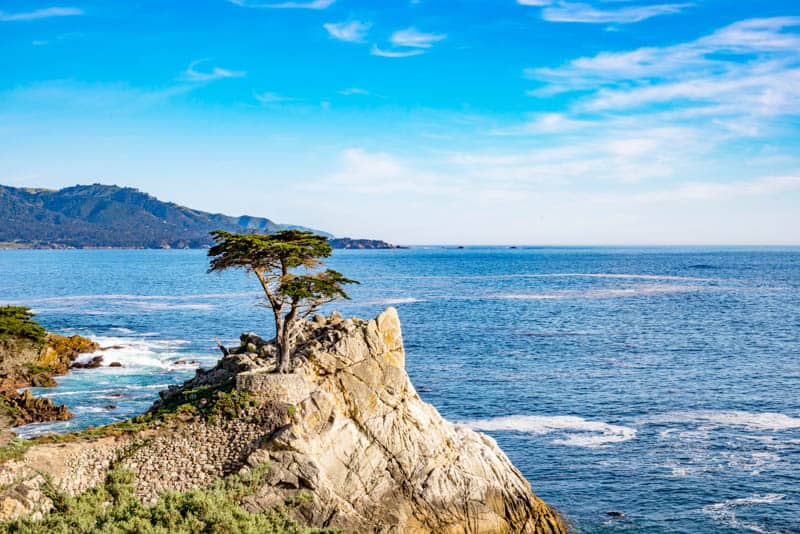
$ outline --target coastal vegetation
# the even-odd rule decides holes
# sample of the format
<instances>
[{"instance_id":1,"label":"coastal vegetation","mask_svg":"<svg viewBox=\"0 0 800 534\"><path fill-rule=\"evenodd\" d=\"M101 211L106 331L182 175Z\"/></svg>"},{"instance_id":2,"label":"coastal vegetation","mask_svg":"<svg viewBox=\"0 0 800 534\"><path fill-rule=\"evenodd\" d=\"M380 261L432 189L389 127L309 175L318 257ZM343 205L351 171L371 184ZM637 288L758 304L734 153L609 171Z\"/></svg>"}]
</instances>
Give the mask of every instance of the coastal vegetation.
<instances>
[{"instance_id":1,"label":"coastal vegetation","mask_svg":"<svg viewBox=\"0 0 800 534\"><path fill-rule=\"evenodd\" d=\"M334 533L336 529L310 529L302 527L288 515L289 510L303 503L303 498L290 500L282 504L252 514L241 506L242 499L254 493L263 483L269 467L265 465L217 480L211 487L183 492L166 492L152 505L145 505L135 494L133 483L135 473L119 468L110 470L103 483L77 496L71 496L61 491L49 481L41 488L53 504L53 510L40 519L24 518L0 524L0 533L50 534L95 533L120 534L126 533L179 534L191 534L202 532L256 534L291 534Z\"/></svg>"},{"instance_id":2,"label":"coastal vegetation","mask_svg":"<svg viewBox=\"0 0 800 534\"><path fill-rule=\"evenodd\" d=\"M65 406L56 405L48 398L36 398L27 389L19 393L19 389L31 387L51 387L57 385L53 377L67 372L76 358L81 354L99 349L98 344L80 336L61 336L47 332L35 319L32 311L23 306L0 306L0 444L11 438L10 427L34 422L69 419L72 415Z\"/></svg>"},{"instance_id":3,"label":"coastal vegetation","mask_svg":"<svg viewBox=\"0 0 800 534\"><path fill-rule=\"evenodd\" d=\"M209 272L219 272L227 269L238 268L255 274L264 292L266 305L272 310L279 354L278 361L278 373L289 373L291 356L296 338L306 319L321 306L340 298L350 299L343 286L359 282L347 278L339 272L331 269L314 272L313 269L323 265L322 258L330 257L332 249L327 237L310 232L297 230L284 230L271 235L238 234L217 230L212 235L216 243L209 251L210 263Z\"/></svg>"},{"instance_id":4,"label":"coastal vegetation","mask_svg":"<svg viewBox=\"0 0 800 534\"><path fill-rule=\"evenodd\" d=\"M37 345L43 345L45 341L46 333L43 327L33 320L34 315L28 308L20 306L0 306L0 341L9 341L14 339L30 341Z\"/></svg>"}]
</instances>

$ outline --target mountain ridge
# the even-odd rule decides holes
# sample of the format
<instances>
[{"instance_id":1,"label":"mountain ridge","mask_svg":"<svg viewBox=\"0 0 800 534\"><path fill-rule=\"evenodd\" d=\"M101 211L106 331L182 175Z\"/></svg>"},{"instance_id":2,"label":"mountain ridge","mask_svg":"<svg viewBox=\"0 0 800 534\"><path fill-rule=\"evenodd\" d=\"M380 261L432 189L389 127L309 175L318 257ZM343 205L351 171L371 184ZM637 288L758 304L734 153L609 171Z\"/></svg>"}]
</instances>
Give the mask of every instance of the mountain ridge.
<instances>
[{"instance_id":1,"label":"mountain ridge","mask_svg":"<svg viewBox=\"0 0 800 534\"><path fill-rule=\"evenodd\" d=\"M328 233L298 225L277 223L267 218L247 215L233 216L197 210L171 202L165 202L135 188L95 183L90 185L77 185L55 190L40 188L22 188L0 185L0 218L5 222L0 227L0 244L10 248L204 248L212 244L209 232L217 229L242 233L272 233L286 229L308 230L329 237L334 248L396 248L380 240L338 239Z\"/></svg>"}]
</instances>

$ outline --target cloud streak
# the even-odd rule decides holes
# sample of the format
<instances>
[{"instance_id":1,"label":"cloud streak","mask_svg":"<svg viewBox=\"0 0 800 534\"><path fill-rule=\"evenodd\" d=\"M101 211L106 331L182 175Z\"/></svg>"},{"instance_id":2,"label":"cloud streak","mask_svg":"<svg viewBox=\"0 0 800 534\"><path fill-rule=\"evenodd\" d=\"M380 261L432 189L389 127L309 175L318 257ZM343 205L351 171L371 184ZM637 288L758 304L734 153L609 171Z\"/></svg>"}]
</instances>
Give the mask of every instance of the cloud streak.
<instances>
[{"instance_id":1,"label":"cloud streak","mask_svg":"<svg viewBox=\"0 0 800 534\"><path fill-rule=\"evenodd\" d=\"M246 71L238 71L230 70L218 67L213 67L209 70L204 71L197 67L209 60L196 60L191 63L184 73L184 78L189 81L194 82L206 82L228 78L237 78L246 76Z\"/></svg>"},{"instance_id":2,"label":"cloud streak","mask_svg":"<svg viewBox=\"0 0 800 534\"><path fill-rule=\"evenodd\" d=\"M642 6L632 6L615 9L599 9L584 3L559 2L556 6L547 7L542 10L542 19L552 22L562 22L604 24L628 24L640 22L657 16L677 14L694 5L689 3L661 4Z\"/></svg>"},{"instance_id":3,"label":"cloud streak","mask_svg":"<svg viewBox=\"0 0 800 534\"><path fill-rule=\"evenodd\" d=\"M276 9L304 9L321 10L330 7L337 0L314 0L306 2L302 2L292 1L272 3L252 2L245 0L229 0L229 2L242 7L253 8Z\"/></svg>"},{"instance_id":4,"label":"cloud streak","mask_svg":"<svg viewBox=\"0 0 800 534\"><path fill-rule=\"evenodd\" d=\"M370 53L375 56L390 58L403 58L416 56L424 54L424 50L419 49L403 50L388 50L380 48L378 45L373 45Z\"/></svg>"},{"instance_id":5,"label":"cloud streak","mask_svg":"<svg viewBox=\"0 0 800 534\"><path fill-rule=\"evenodd\" d=\"M444 40L448 36L445 34L425 33L419 31L414 28L407 28L407 29L396 31L390 36L390 41L394 46L427 49L432 47L434 43Z\"/></svg>"},{"instance_id":6,"label":"cloud streak","mask_svg":"<svg viewBox=\"0 0 800 534\"><path fill-rule=\"evenodd\" d=\"M352 22L332 23L327 23L323 24L324 29L328 32L331 37L341 41L358 43L363 42L371 26L369 23L358 21L350 21Z\"/></svg>"},{"instance_id":7,"label":"cloud streak","mask_svg":"<svg viewBox=\"0 0 800 534\"><path fill-rule=\"evenodd\" d=\"M27 12L8 13L10 12L0 11L0 22L25 21L29 21L55 17L76 16L85 14L81 9L73 7L50 7Z\"/></svg>"}]
</instances>

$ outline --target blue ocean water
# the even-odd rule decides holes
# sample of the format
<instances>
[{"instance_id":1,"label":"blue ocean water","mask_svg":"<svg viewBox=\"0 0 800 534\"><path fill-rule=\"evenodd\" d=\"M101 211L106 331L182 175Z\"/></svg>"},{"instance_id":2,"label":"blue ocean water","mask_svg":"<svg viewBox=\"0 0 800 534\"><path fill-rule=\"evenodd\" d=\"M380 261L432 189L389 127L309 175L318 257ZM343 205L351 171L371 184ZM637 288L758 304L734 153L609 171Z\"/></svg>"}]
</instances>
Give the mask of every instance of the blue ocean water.
<instances>
[{"instance_id":1,"label":"blue ocean water","mask_svg":"<svg viewBox=\"0 0 800 534\"><path fill-rule=\"evenodd\" d=\"M350 291L354 300L336 305L345 315L374 316L389 304L398 308L403 324L408 370L422 397L448 418L490 433L546 501L558 507L580 533L800 532L800 248L482 248L448 249L431 247L388 251L336 251L329 264L363 283ZM59 379L59 387L35 391L69 407L77 416L69 422L24 427L21 434L77 428L126 418L145 409L167 384L180 382L195 373L193 367L174 363L193 359L208 367L218 359L214 336L233 344L243 330L271 336L269 318L259 306L256 280L241 273L207 274L204 251L81 251L0 251L0 301L30 305L46 327L57 332L89 335L108 348L105 362L120 361L125 367L75 371Z\"/></svg>"}]
</instances>

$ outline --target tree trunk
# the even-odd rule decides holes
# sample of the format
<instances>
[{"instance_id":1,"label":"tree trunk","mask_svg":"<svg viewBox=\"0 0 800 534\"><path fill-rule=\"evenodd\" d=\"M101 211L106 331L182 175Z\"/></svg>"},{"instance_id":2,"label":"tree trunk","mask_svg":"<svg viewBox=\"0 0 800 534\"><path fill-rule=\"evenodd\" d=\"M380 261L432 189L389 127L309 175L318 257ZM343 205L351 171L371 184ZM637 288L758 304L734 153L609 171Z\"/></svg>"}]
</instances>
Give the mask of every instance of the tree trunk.
<instances>
[{"instance_id":1,"label":"tree trunk","mask_svg":"<svg viewBox=\"0 0 800 534\"><path fill-rule=\"evenodd\" d=\"M294 347L294 332L296 317L296 306L294 304L288 314L283 318L281 328L278 335L279 352L278 373L289 373L291 370L291 358Z\"/></svg>"},{"instance_id":2,"label":"tree trunk","mask_svg":"<svg viewBox=\"0 0 800 534\"><path fill-rule=\"evenodd\" d=\"M280 352L280 356L278 364L278 372L284 374L290 372L291 355L292 351L291 343L285 342L281 343Z\"/></svg>"}]
</instances>

